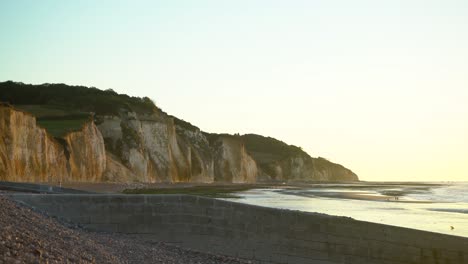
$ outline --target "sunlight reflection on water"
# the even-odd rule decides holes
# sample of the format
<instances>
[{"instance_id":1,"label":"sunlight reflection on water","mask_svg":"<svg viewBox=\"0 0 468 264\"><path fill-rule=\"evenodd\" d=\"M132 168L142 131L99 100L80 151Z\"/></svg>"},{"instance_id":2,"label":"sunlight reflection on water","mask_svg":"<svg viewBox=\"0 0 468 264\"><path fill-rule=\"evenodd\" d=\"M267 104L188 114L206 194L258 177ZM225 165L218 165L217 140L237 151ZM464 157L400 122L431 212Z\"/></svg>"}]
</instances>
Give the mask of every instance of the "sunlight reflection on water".
<instances>
[{"instance_id":1,"label":"sunlight reflection on water","mask_svg":"<svg viewBox=\"0 0 468 264\"><path fill-rule=\"evenodd\" d=\"M346 216L359 220L417 229L460 236L468 237L468 203L466 199L467 184L432 187L419 192L410 192L402 197L402 201L434 201L430 203L420 203L387 201L357 200L307 195L311 193L322 193L359 192L353 189L340 188L323 188L319 190L311 188L296 190L272 189L258 189L237 193L242 198L229 200L250 204L278 208L323 213L331 215ZM375 195L381 195L378 190L363 190L363 192ZM450 230L452 225L455 230Z\"/></svg>"}]
</instances>

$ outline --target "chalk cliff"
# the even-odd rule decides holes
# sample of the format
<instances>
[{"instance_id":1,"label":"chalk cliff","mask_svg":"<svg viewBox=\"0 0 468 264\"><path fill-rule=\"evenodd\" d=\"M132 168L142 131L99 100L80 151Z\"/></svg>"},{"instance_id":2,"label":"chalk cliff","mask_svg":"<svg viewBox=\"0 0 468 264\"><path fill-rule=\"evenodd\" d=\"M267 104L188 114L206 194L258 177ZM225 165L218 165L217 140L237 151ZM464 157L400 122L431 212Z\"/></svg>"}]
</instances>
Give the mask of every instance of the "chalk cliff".
<instances>
[{"instance_id":1,"label":"chalk cliff","mask_svg":"<svg viewBox=\"0 0 468 264\"><path fill-rule=\"evenodd\" d=\"M37 126L35 117L6 105L0 105L0 180L9 181L42 182L73 181L100 182L106 166L106 157L103 139L99 131L92 121L87 122L80 131L70 133L60 140L55 139L43 128Z\"/></svg>"},{"instance_id":2,"label":"chalk cliff","mask_svg":"<svg viewBox=\"0 0 468 264\"><path fill-rule=\"evenodd\" d=\"M120 95L110 90L106 91L78 86L56 85L27 85L20 83L6 82L0 84L0 101L8 102L14 106L0 105L0 180L17 181L68 181L99 182L106 181L129 182L217 182L250 183L261 181L320 181L359 180L354 173L340 165L332 163L322 158L312 158L298 147L288 145L281 141L256 135L243 135L209 134L186 122L167 114L157 107L147 98L139 98ZM36 124L36 117L39 122L44 128ZM72 130L69 124L76 124Z\"/></svg>"},{"instance_id":3,"label":"chalk cliff","mask_svg":"<svg viewBox=\"0 0 468 264\"><path fill-rule=\"evenodd\" d=\"M36 126L36 120L32 115L17 111L9 107L0 106L0 180L7 181L19 181L38 182L49 181L53 179L61 179L67 172L66 166L67 164L63 149L60 144L51 138L44 129Z\"/></svg>"},{"instance_id":4,"label":"chalk cliff","mask_svg":"<svg viewBox=\"0 0 468 264\"><path fill-rule=\"evenodd\" d=\"M106 155L104 143L102 136L100 132L95 125L93 121L86 122L81 130L67 134L64 138L65 142L64 146L68 163L68 181L99 182L103 181L102 175L106 169Z\"/></svg>"},{"instance_id":5,"label":"chalk cliff","mask_svg":"<svg viewBox=\"0 0 468 264\"><path fill-rule=\"evenodd\" d=\"M253 183L257 181L258 168L255 161L247 152L244 142L234 136L223 135L216 138L212 144L215 158L215 173L217 181L239 183Z\"/></svg>"},{"instance_id":6,"label":"chalk cliff","mask_svg":"<svg viewBox=\"0 0 468 264\"><path fill-rule=\"evenodd\" d=\"M207 142L200 131L182 130L178 135L174 120L161 113L153 113L149 115L140 115L134 112L127 112L123 111L117 115L97 117L98 127L102 134L106 143L106 147L119 159L122 164L135 174L137 180L143 182L214 182L214 176L212 156Z\"/></svg>"}]
</instances>

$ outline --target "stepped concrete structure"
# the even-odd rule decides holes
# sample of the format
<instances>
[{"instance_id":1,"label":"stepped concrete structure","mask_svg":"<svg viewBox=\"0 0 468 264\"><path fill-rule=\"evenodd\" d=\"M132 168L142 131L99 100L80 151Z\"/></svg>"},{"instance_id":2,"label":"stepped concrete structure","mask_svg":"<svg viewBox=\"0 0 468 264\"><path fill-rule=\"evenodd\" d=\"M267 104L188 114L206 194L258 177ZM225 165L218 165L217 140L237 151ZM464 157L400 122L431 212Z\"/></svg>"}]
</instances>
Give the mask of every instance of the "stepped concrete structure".
<instances>
[{"instance_id":1,"label":"stepped concrete structure","mask_svg":"<svg viewBox=\"0 0 468 264\"><path fill-rule=\"evenodd\" d=\"M185 195L123 195L101 194L11 194L13 199L48 214L81 225L88 230L134 234L158 241L164 241L206 252L228 255L257 260L262 263L377 264L461 264L468 263L468 238L452 236L404 228L360 221L345 217L261 207L221 200Z\"/></svg>"}]
</instances>

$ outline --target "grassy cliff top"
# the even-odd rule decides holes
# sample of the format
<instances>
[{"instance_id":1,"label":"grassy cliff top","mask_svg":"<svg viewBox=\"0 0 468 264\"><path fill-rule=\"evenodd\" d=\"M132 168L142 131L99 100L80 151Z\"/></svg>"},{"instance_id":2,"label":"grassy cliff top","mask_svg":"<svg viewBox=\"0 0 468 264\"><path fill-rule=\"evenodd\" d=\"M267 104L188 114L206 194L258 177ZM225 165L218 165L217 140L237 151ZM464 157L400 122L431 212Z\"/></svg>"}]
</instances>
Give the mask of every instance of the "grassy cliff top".
<instances>
[{"instance_id":1,"label":"grassy cliff top","mask_svg":"<svg viewBox=\"0 0 468 264\"><path fill-rule=\"evenodd\" d=\"M20 83L21 82L6 81L8 82L0 82L0 101L9 103L13 105L36 105L47 106L50 108L60 109L66 112L92 112L102 115L108 115L117 114L122 110L133 111L139 113L152 113L158 110L154 103L147 97L142 98L119 94L110 89L104 91L93 87L77 86L72 86L64 84L46 84L36 85Z\"/></svg>"},{"instance_id":2,"label":"grassy cliff top","mask_svg":"<svg viewBox=\"0 0 468 264\"><path fill-rule=\"evenodd\" d=\"M18 109L32 114L36 117L38 125L45 128L52 135L59 138L64 136L70 132L80 130L85 122L89 121L92 113L99 115L116 115L123 110L147 114L156 112L158 109L148 97L140 98L117 93L111 90L104 91L93 87L73 86L62 84L48 84L34 85L17 82L8 81L6 82L0 82L0 102L6 102Z\"/></svg>"}]
</instances>

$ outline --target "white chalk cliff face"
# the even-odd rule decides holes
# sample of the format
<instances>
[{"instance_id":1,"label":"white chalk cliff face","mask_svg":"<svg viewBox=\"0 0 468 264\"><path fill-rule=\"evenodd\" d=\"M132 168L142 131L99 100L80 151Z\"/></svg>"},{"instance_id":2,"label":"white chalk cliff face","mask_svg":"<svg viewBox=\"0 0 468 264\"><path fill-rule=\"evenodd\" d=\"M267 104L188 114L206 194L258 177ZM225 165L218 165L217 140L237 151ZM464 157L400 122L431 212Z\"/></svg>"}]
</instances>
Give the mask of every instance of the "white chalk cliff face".
<instances>
[{"instance_id":1,"label":"white chalk cliff face","mask_svg":"<svg viewBox=\"0 0 468 264\"><path fill-rule=\"evenodd\" d=\"M208 147L208 143L200 131L184 131L183 136L176 134L176 127L172 118L156 114L145 116L130 112L124 112L117 116L106 116L98 117L98 126L104 138L108 150L118 157L120 163L134 173L136 181L145 182L214 182L213 164L211 156L207 157L201 153L201 149L197 146L198 141L204 141L205 147ZM194 142L187 142L184 137Z\"/></svg>"},{"instance_id":2,"label":"white chalk cliff face","mask_svg":"<svg viewBox=\"0 0 468 264\"><path fill-rule=\"evenodd\" d=\"M258 171L256 162L253 159L247 152L243 142L235 137L229 136L221 136L214 142L215 156L215 170L218 181L238 183L255 183Z\"/></svg>"},{"instance_id":3,"label":"white chalk cliff face","mask_svg":"<svg viewBox=\"0 0 468 264\"><path fill-rule=\"evenodd\" d=\"M82 130L70 133L65 136L61 143L48 134L45 129L37 126L35 117L7 106L0 106L0 180L7 181L30 182L56 182L60 181L91 182L103 182L102 175L106 168L106 161L105 148L102 136L91 120L83 126Z\"/></svg>"},{"instance_id":4,"label":"white chalk cliff face","mask_svg":"<svg viewBox=\"0 0 468 264\"><path fill-rule=\"evenodd\" d=\"M116 162L134 174L131 179L143 182L205 182L252 183L260 181L341 181L352 181L357 180L357 176L351 171L341 166L320 158L314 159L301 150L296 150L291 154L276 156L263 149L250 153L243 136L219 135L203 133L198 128L169 116L161 111L148 115L143 115L132 112L123 111L117 116L97 116L96 121L106 143L107 151L115 156ZM289 146L282 142L273 140L271 144L277 145L286 150L299 148ZM255 138L266 139L256 134ZM116 178L115 175L107 178Z\"/></svg>"},{"instance_id":5,"label":"white chalk cliff face","mask_svg":"<svg viewBox=\"0 0 468 264\"><path fill-rule=\"evenodd\" d=\"M0 105L0 180L9 181L38 182L145 182L149 183L166 182L192 182L209 183L216 182L239 183L252 183L260 181L353 181L358 179L353 172L339 165L320 158L313 158L298 148L273 139L255 135L251 137L245 136L219 135L204 133L198 128L158 110L148 114L122 110L113 115L95 115L94 119L85 123L80 130L69 133L60 138L54 138L44 129L36 125L36 120L34 116L6 105ZM273 153L269 152L272 146L281 150ZM266 140L264 144L257 143Z\"/></svg>"}]
</instances>

